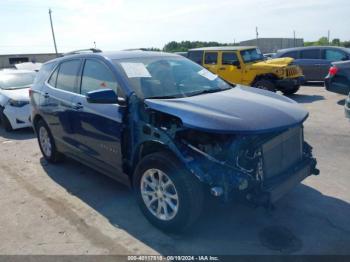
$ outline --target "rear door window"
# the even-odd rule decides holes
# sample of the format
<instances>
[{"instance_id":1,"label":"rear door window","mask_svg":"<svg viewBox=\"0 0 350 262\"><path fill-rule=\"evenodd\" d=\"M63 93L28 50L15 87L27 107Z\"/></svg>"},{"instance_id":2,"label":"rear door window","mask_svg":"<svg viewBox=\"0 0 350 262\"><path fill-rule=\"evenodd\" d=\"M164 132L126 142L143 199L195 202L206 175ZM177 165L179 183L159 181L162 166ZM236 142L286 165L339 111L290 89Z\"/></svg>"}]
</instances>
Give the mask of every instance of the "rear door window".
<instances>
[{"instance_id":1,"label":"rear door window","mask_svg":"<svg viewBox=\"0 0 350 262\"><path fill-rule=\"evenodd\" d=\"M58 66L52 74L51 77L50 77L48 82L52 87L56 87L56 83L58 72Z\"/></svg>"},{"instance_id":2,"label":"rear door window","mask_svg":"<svg viewBox=\"0 0 350 262\"><path fill-rule=\"evenodd\" d=\"M326 49L325 51L325 55L324 55L326 60L332 62L339 61L343 61L348 59L347 55L343 52L338 50L330 49Z\"/></svg>"},{"instance_id":3,"label":"rear door window","mask_svg":"<svg viewBox=\"0 0 350 262\"><path fill-rule=\"evenodd\" d=\"M81 86L81 94L84 95L89 92L100 89L113 89L117 94L118 85L112 72L107 66L98 61L89 59L87 59L83 71Z\"/></svg>"},{"instance_id":4,"label":"rear door window","mask_svg":"<svg viewBox=\"0 0 350 262\"><path fill-rule=\"evenodd\" d=\"M216 52L206 52L205 55L204 63L208 65L210 64L215 65L213 64L217 64L218 53Z\"/></svg>"},{"instance_id":5,"label":"rear door window","mask_svg":"<svg viewBox=\"0 0 350 262\"><path fill-rule=\"evenodd\" d=\"M320 49L311 49L307 50L302 50L300 53L302 59L320 59Z\"/></svg>"},{"instance_id":6,"label":"rear door window","mask_svg":"<svg viewBox=\"0 0 350 262\"><path fill-rule=\"evenodd\" d=\"M56 84L56 88L59 89L75 93L77 93L77 88L76 90L78 75L79 72L81 61L77 59L75 60L71 60L61 63L58 72Z\"/></svg>"}]
</instances>

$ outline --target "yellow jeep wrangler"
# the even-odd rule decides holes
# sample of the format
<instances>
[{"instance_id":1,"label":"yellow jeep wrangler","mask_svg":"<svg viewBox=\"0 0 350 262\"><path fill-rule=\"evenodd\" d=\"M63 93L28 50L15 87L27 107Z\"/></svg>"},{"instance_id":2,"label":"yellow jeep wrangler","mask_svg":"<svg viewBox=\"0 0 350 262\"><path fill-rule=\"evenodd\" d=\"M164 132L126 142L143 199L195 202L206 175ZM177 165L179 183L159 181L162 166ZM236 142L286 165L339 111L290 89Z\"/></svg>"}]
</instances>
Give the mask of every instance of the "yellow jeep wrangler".
<instances>
[{"instance_id":1,"label":"yellow jeep wrangler","mask_svg":"<svg viewBox=\"0 0 350 262\"><path fill-rule=\"evenodd\" d=\"M301 69L292 63L294 59L290 58L282 58L266 60L260 50L256 47L249 47L235 46L231 47L227 46L221 47L208 47L192 49L188 50L188 58L203 66L215 74L216 74L228 82L235 84L240 84L247 85L275 92L277 90L281 91L285 94L292 94L298 91L299 87L305 80Z\"/></svg>"}]
</instances>

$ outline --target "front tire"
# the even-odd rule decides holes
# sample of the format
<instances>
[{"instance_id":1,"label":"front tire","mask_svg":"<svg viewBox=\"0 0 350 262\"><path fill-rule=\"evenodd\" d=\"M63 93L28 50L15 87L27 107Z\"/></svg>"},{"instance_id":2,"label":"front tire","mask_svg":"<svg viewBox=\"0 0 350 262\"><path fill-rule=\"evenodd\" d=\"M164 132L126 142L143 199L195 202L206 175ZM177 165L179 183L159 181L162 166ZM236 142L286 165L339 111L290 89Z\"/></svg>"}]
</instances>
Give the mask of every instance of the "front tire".
<instances>
[{"instance_id":1,"label":"front tire","mask_svg":"<svg viewBox=\"0 0 350 262\"><path fill-rule=\"evenodd\" d=\"M192 174L188 172L178 160L170 152L160 152L148 155L142 159L136 168L133 179L134 188L137 201L143 213L151 224L164 231L171 232L180 232L187 229L197 220L201 213L203 207L204 197L202 185Z\"/></svg>"},{"instance_id":2,"label":"front tire","mask_svg":"<svg viewBox=\"0 0 350 262\"><path fill-rule=\"evenodd\" d=\"M299 90L300 86L301 85L297 85L293 87L293 88L282 91L284 95L290 95L295 93Z\"/></svg>"},{"instance_id":3,"label":"front tire","mask_svg":"<svg viewBox=\"0 0 350 262\"><path fill-rule=\"evenodd\" d=\"M37 135L39 146L42 153L44 157L48 162L55 163L59 162L63 159L63 155L59 152L58 152L52 135L47 125L43 120L39 120L36 125L35 127Z\"/></svg>"},{"instance_id":4,"label":"front tire","mask_svg":"<svg viewBox=\"0 0 350 262\"><path fill-rule=\"evenodd\" d=\"M13 130L12 126L10 122L6 116L3 112L0 112L0 119L3 126L5 130L5 131L9 132L13 131Z\"/></svg>"},{"instance_id":5,"label":"front tire","mask_svg":"<svg viewBox=\"0 0 350 262\"><path fill-rule=\"evenodd\" d=\"M267 90L272 92L276 92L276 88L274 83L270 80L266 79L262 79L257 81L256 81L253 86L260 89Z\"/></svg>"}]
</instances>

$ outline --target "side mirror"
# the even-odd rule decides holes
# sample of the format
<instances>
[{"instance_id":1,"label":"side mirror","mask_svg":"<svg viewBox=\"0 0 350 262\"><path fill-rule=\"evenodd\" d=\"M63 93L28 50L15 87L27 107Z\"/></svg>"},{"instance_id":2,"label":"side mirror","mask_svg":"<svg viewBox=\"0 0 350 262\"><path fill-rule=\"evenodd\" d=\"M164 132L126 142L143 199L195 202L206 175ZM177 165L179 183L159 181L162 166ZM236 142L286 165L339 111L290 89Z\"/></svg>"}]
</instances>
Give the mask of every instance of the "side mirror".
<instances>
[{"instance_id":1,"label":"side mirror","mask_svg":"<svg viewBox=\"0 0 350 262\"><path fill-rule=\"evenodd\" d=\"M97 90L89 92L86 95L87 102L91 103L102 104L113 104L118 103L118 97L115 92L111 89L99 89L101 90Z\"/></svg>"}]
</instances>

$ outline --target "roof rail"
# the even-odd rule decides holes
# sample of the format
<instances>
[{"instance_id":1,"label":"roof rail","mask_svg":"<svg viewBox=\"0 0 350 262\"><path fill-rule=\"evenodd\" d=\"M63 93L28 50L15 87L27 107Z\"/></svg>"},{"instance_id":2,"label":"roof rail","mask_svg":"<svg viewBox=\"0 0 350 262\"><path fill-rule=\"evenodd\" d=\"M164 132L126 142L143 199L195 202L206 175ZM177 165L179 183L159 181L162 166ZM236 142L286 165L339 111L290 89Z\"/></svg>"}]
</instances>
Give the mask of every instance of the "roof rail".
<instances>
[{"instance_id":1,"label":"roof rail","mask_svg":"<svg viewBox=\"0 0 350 262\"><path fill-rule=\"evenodd\" d=\"M93 53L101 53L102 51L102 50L94 48L90 48L88 49L84 49L76 50L62 54L62 56L65 56L84 53L90 52Z\"/></svg>"},{"instance_id":2,"label":"roof rail","mask_svg":"<svg viewBox=\"0 0 350 262\"><path fill-rule=\"evenodd\" d=\"M145 48L132 48L128 49L124 49L121 51L147 51L147 49Z\"/></svg>"}]
</instances>

